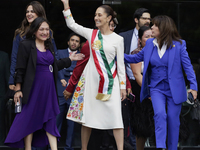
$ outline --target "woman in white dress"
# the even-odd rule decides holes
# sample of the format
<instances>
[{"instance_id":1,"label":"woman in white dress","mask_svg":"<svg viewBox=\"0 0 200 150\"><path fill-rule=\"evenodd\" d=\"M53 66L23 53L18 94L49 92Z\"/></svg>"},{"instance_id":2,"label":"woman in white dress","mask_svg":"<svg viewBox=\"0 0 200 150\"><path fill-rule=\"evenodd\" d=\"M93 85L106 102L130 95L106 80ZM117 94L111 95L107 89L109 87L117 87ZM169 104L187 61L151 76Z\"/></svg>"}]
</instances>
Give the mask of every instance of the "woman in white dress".
<instances>
[{"instance_id":1,"label":"woman in white dress","mask_svg":"<svg viewBox=\"0 0 200 150\"><path fill-rule=\"evenodd\" d=\"M124 100L126 97L126 82L124 62L124 45L123 38L110 30L109 25L112 20L116 18L112 9L112 8L107 5L103 5L97 8L94 19L96 26L98 30L89 29L77 24L74 20L71 13L69 5L69 0L60 0L63 2L64 8L63 12L67 25L70 29L84 37L89 41L90 51L90 58L83 72L73 96L67 116L67 118L77 122L82 123L81 140L82 138L82 150L87 150L87 146L91 132L91 128L102 129L113 129L114 136L117 144L118 150L123 150L123 125L121 111L121 100ZM114 63L117 58L117 64ZM64 93L65 96L65 90Z\"/></svg>"},{"instance_id":2,"label":"woman in white dress","mask_svg":"<svg viewBox=\"0 0 200 150\"><path fill-rule=\"evenodd\" d=\"M69 0L60 0L63 2L64 8L63 12L67 25L70 29L84 37L89 41L90 51L90 58L81 76L78 84L74 93L67 116L67 118L82 124L81 136L82 144L82 150L87 150L87 146L91 132L91 128L102 129L113 129L114 136L117 144L118 150L123 150L123 124L121 112L121 100L124 100L126 97L126 82L124 62L124 45L123 38L110 30L109 25L112 20L116 18L113 11L111 7L107 5L103 5L97 8L94 19L96 26L98 30L89 29L77 24L74 20L71 13L69 5ZM117 64L114 62L117 58ZM64 97L66 92L64 91Z\"/></svg>"}]
</instances>

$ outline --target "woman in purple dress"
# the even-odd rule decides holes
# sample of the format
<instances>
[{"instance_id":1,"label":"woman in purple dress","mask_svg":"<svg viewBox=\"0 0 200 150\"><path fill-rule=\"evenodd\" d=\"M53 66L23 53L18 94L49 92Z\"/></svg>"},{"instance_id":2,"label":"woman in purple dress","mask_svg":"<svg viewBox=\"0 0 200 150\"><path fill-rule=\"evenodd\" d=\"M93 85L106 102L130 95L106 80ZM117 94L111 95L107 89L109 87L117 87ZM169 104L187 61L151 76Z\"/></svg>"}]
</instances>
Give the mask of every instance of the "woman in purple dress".
<instances>
[{"instance_id":1,"label":"woman in purple dress","mask_svg":"<svg viewBox=\"0 0 200 150\"><path fill-rule=\"evenodd\" d=\"M75 60L79 60L83 58L83 54L75 54L75 51L69 58L65 58L60 60L56 60L53 48L51 41L50 30L48 21L44 18L38 17L32 23L29 30L26 35L26 40L24 40L20 43L17 58L16 70L15 75L15 83L16 83L14 99L15 104L20 103L20 98L22 98L22 104L23 104L21 113L17 114L14 120L7 137L5 141L5 144L12 147L16 147L21 148L25 146L25 150L31 150L31 145L38 147L42 147L49 144L52 150L57 150L57 139L60 135L56 126L56 116L58 115L59 111L57 96L56 91L56 84L57 74L58 70L71 66L71 61Z\"/></svg>"},{"instance_id":2,"label":"woman in purple dress","mask_svg":"<svg viewBox=\"0 0 200 150\"><path fill-rule=\"evenodd\" d=\"M17 55L18 51L19 43L26 38L26 34L29 29L29 28L31 24L34 20L34 19L38 17L42 17L46 19L47 18L46 15L45 10L41 3L37 1L32 1L26 6L24 19L22 21L20 27L15 30L15 31L12 48L11 60L10 73L9 82L9 86L10 90L15 90L14 80L15 66L16 68ZM54 50L56 58L58 59L57 52L57 50L55 42L53 36L53 32L50 28L51 40L52 38L52 43L54 46Z\"/></svg>"}]
</instances>

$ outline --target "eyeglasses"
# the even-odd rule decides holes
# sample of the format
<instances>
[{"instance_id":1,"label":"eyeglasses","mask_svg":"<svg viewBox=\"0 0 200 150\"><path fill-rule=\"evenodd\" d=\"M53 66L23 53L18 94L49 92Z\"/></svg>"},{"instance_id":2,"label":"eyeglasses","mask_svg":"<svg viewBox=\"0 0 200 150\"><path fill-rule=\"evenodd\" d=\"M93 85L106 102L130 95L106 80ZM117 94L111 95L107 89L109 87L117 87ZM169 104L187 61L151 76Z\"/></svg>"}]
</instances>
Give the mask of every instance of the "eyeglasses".
<instances>
[{"instance_id":1,"label":"eyeglasses","mask_svg":"<svg viewBox=\"0 0 200 150\"><path fill-rule=\"evenodd\" d=\"M140 18L144 20L149 20L151 23L152 19L151 18L141 17Z\"/></svg>"}]
</instances>

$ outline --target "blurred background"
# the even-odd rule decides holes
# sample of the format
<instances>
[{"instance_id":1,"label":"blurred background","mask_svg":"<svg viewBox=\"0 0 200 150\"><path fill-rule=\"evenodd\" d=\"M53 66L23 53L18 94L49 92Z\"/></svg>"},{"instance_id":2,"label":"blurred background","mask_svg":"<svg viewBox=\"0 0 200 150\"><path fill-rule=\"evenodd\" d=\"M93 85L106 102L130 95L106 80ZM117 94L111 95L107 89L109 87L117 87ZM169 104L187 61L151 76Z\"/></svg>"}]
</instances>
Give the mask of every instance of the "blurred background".
<instances>
[{"instance_id":1,"label":"blurred background","mask_svg":"<svg viewBox=\"0 0 200 150\"><path fill-rule=\"evenodd\" d=\"M94 22L93 20L95 11L98 6L104 4L109 4L118 14L117 18L119 23L115 31L118 33L124 31L134 28L133 14L136 9L140 7L144 7L149 9L151 13L152 18L157 15L167 15L171 17L175 22L177 26L179 32L182 37L187 43L187 49L192 60L192 62L196 62L200 56L199 48L200 49L199 43L200 35L200 18L199 20L200 12L200 0L136 0L71 0L70 3L71 10L76 21L78 23L86 27L94 28ZM7 52L10 56L12 47L12 42L14 34L15 29L18 28L24 16L25 12L25 6L32 0L0 0L0 14L1 18L0 29L0 40L1 50ZM37 0L42 3L46 10L47 17L51 24L51 28L53 29L55 41L58 49L62 49L67 47L67 43L66 41L68 36L72 31L66 26L62 12L63 8L62 2L59 0Z\"/></svg>"}]
</instances>

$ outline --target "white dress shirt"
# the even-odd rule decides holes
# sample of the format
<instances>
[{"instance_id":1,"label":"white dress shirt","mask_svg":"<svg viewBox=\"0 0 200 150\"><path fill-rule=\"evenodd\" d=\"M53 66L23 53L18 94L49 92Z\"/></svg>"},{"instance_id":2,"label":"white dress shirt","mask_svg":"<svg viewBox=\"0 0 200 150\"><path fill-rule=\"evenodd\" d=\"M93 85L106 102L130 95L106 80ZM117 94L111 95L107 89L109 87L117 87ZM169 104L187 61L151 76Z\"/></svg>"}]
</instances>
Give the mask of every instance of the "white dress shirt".
<instances>
[{"instance_id":1,"label":"white dress shirt","mask_svg":"<svg viewBox=\"0 0 200 150\"><path fill-rule=\"evenodd\" d=\"M164 43L161 48L160 50L159 46L157 42L157 39L155 39L153 40L154 46L157 46L157 49L159 57L160 57L161 59L166 51L167 47L168 46Z\"/></svg>"},{"instance_id":2,"label":"white dress shirt","mask_svg":"<svg viewBox=\"0 0 200 150\"><path fill-rule=\"evenodd\" d=\"M130 50L129 54L132 54L130 53L138 47L138 31L135 27L134 29L134 33L133 31L132 39L130 47ZM135 76L134 78L129 62L127 65L126 63L126 72L129 78L130 79L135 80Z\"/></svg>"}]
</instances>

